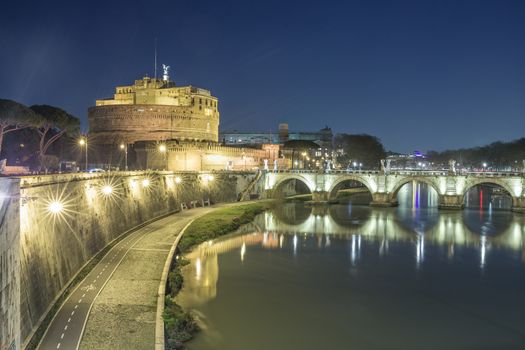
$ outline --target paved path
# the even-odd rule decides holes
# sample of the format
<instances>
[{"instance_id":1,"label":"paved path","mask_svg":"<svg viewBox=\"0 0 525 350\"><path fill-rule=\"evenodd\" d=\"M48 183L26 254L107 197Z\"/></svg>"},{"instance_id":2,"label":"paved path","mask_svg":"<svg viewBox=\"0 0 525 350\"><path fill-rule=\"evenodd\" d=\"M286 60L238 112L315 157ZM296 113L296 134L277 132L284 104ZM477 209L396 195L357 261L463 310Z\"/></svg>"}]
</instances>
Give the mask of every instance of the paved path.
<instances>
[{"instance_id":1,"label":"paved path","mask_svg":"<svg viewBox=\"0 0 525 350\"><path fill-rule=\"evenodd\" d=\"M164 265L170 249L177 236L185 225L193 219L214 209L209 207L193 209L175 214L152 223L130 234L111 249L76 288L64 303L51 323L38 348L42 350L55 349L143 349L153 348L155 343L155 323L158 288Z\"/></svg>"}]
</instances>

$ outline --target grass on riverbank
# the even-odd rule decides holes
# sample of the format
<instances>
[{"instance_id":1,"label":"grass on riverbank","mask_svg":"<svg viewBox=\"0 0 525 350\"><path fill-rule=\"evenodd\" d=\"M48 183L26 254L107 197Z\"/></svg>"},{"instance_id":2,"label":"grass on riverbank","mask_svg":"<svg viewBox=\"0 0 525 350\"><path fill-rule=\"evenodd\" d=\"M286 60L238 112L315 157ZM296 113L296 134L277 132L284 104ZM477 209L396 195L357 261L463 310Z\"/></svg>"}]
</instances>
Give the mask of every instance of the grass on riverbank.
<instances>
[{"instance_id":1,"label":"grass on riverbank","mask_svg":"<svg viewBox=\"0 0 525 350\"><path fill-rule=\"evenodd\" d=\"M186 229L178 245L178 251L182 253L189 251L190 249L199 244L234 231L242 225L253 221L256 215L266 210L270 207L270 202L259 202L229 207L221 208L214 211L194 220ZM181 271L181 267L189 263L186 259L177 259L171 267L168 277L165 304L165 308L163 316L165 325L166 340L165 349L176 350L184 349L184 343L192 339L194 334L199 330L197 323L191 313L183 310L179 305L175 303L175 298L182 287L184 282Z\"/></svg>"},{"instance_id":2,"label":"grass on riverbank","mask_svg":"<svg viewBox=\"0 0 525 350\"><path fill-rule=\"evenodd\" d=\"M256 202L237 206L221 208L203 216L197 219L187 228L178 245L180 252L184 253L193 247L199 244L226 234L234 231L242 225L251 222L256 215L269 208L269 202Z\"/></svg>"}]
</instances>

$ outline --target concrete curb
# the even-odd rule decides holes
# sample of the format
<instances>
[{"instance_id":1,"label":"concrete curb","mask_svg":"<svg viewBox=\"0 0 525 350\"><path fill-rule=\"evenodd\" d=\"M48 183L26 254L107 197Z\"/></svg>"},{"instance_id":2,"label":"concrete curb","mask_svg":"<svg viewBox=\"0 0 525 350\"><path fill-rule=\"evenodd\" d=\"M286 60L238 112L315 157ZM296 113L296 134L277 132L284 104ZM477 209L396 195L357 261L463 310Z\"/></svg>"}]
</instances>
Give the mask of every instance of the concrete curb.
<instances>
[{"instance_id":1,"label":"concrete curb","mask_svg":"<svg viewBox=\"0 0 525 350\"><path fill-rule=\"evenodd\" d=\"M156 323L155 336L155 350L165 350L165 337L163 315L165 304L165 295L166 291L167 279L175 251L178 244L186 229L197 219L213 211L211 210L200 215L190 220L182 229L177 236L174 242L166 259L162 274L159 285L157 303Z\"/></svg>"}]
</instances>

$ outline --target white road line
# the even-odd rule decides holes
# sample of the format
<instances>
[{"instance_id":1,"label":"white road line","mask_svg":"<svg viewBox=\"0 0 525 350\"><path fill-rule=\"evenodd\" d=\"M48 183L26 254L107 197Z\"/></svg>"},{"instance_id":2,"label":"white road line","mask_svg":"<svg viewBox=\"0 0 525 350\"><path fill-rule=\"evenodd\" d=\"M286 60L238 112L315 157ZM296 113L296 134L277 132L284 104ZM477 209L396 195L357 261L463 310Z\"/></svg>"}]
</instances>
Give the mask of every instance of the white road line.
<instances>
[{"instance_id":1,"label":"white road line","mask_svg":"<svg viewBox=\"0 0 525 350\"><path fill-rule=\"evenodd\" d=\"M82 296L82 298L84 298L86 294L84 293Z\"/></svg>"},{"instance_id":2,"label":"white road line","mask_svg":"<svg viewBox=\"0 0 525 350\"><path fill-rule=\"evenodd\" d=\"M61 343L58 343L57 348L58 350L60 347Z\"/></svg>"},{"instance_id":3,"label":"white road line","mask_svg":"<svg viewBox=\"0 0 525 350\"><path fill-rule=\"evenodd\" d=\"M71 316L73 316L75 312L76 311L72 311L71 314Z\"/></svg>"},{"instance_id":4,"label":"white road line","mask_svg":"<svg viewBox=\"0 0 525 350\"><path fill-rule=\"evenodd\" d=\"M61 339L65 338L64 337L64 333L61 334Z\"/></svg>"},{"instance_id":5,"label":"white road line","mask_svg":"<svg viewBox=\"0 0 525 350\"><path fill-rule=\"evenodd\" d=\"M78 307L78 303L77 306L76 304L74 308L77 309Z\"/></svg>"},{"instance_id":6,"label":"white road line","mask_svg":"<svg viewBox=\"0 0 525 350\"><path fill-rule=\"evenodd\" d=\"M78 303L81 303L82 302L82 298L78 300Z\"/></svg>"},{"instance_id":7,"label":"white road line","mask_svg":"<svg viewBox=\"0 0 525 350\"><path fill-rule=\"evenodd\" d=\"M70 323L71 322L71 318L69 318L67 322Z\"/></svg>"},{"instance_id":8,"label":"white road line","mask_svg":"<svg viewBox=\"0 0 525 350\"><path fill-rule=\"evenodd\" d=\"M64 327L64 331L66 331L68 329L68 325L67 325Z\"/></svg>"}]
</instances>

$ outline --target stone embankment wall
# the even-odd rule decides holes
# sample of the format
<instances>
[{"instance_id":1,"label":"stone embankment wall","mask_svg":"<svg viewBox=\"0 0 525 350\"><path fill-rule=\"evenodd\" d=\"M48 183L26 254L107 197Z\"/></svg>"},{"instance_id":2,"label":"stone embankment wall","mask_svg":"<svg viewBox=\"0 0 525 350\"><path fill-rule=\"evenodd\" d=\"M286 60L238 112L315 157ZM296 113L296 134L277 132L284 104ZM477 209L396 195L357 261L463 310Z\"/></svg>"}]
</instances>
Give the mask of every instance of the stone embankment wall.
<instances>
[{"instance_id":1,"label":"stone embankment wall","mask_svg":"<svg viewBox=\"0 0 525 350\"><path fill-rule=\"evenodd\" d=\"M1 178L0 181L0 349L19 349L20 340L20 259L19 255L20 251L19 220L19 183L18 179Z\"/></svg>"},{"instance_id":2,"label":"stone embankment wall","mask_svg":"<svg viewBox=\"0 0 525 350\"><path fill-rule=\"evenodd\" d=\"M236 201L239 194L255 177L255 173L171 173L122 172L109 175L84 174L34 177L22 177L21 183L20 230L20 273L21 297L20 304L22 341L28 339L68 283L89 259L122 233L148 220L180 209L182 203L210 198L212 202Z\"/></svg>"}]
</instances>

